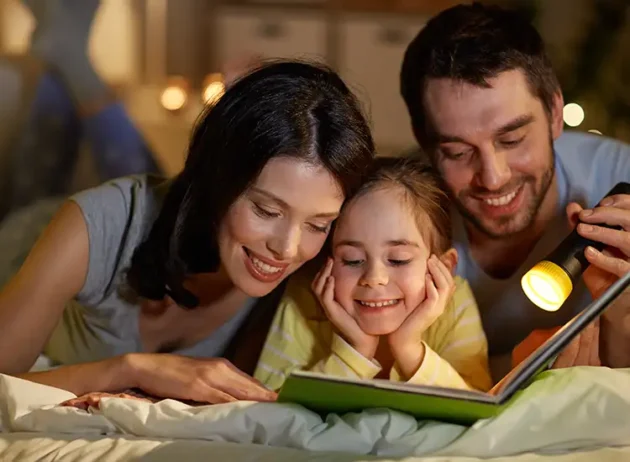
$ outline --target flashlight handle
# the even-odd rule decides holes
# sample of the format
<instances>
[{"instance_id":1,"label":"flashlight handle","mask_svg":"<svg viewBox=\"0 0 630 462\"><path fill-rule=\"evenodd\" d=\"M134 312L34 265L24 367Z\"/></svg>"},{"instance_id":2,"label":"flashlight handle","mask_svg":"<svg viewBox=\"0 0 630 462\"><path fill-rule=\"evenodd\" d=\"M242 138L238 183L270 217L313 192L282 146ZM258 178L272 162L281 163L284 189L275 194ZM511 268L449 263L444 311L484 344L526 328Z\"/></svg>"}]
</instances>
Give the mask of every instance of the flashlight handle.
<instances>
[{"instance_id":1,"label":"flashlight handle","mask_svg":"<svg viewBox=\"0 0 630 462\"><path fill-rule=\"evenodd\" d=\"M589 263L584 254L584 250L588 245L600 251L606 246L603 243L589 239L579 235L576 228L569 234L549 256L547 260L554 262L563 268L569 275L572 279L580 276L589 265ZM630 194L630 183L621 182L616 185L611 190L603 199L610 196L620 194ZM622 226L612 226L604 224L595 224L599 226L611 229L621 230Z\"/></svg>"}]
</instances>

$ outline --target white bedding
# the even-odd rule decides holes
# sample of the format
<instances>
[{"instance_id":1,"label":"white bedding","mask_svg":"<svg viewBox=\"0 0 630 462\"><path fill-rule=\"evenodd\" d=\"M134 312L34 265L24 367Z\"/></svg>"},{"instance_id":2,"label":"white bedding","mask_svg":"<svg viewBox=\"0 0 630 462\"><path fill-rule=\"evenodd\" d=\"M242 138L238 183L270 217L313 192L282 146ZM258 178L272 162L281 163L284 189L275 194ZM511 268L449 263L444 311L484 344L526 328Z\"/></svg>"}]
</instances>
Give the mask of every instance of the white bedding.
<instances>
[{"instance_id":1,"label":"white bedding","mask_svg":"<svg viewBox=\"0 0 630 462\"><path fill-rule=\"evenodd\" d=\"M142 460L170 460L157 457L164 453L179 454L195 448L216 460L294 460L373 460L370 456L379 456L378 460L405 457L410 461L429 455L436 461L445 456L487 458L527 454L530 460L543 460L547 458L534 454L597 450L597 457L589 460L630 460L630 441L630 370L611 370L603 368L575 368L559 371L548 371L518 396L502 414L493 419L479 422L471 428L432 422L417 422L408 416L388 410L374 410L340 416L332 415L325 419L299 406L245 402L214 406L192 407L173 400L166 400L156 404L115 398L102 400L100 411L87 412L72 408L60 408L55 405L74 396L68 392L0 375L0 415L7 433L0 440L0 460L43 460L47 459L3 458L18 454L27 455L31 450L58 462L66 452L69 460L97 460L81 458L76 454L106 454L102 460L134 460L142 454ZM222 451L232 452L234 457L216 456ZM177 455L180 460L201 460ZM328 451L338 452L334 459Z\"/></svg>"},{"instance_id":2,"label":"white bedding","mask_svg":"<svg viewBox=\"0 0 630 462\"><path fill-rule=\"evenodd\" d=\"M413 456L400 458L380 457L342 453L308 451L286 448L195 440L152 439L123 436L89 436L78 439L73 435L50 434L46 435L23 433L0 434L0 462L111 462L115 461L134 462L171 462L175 461L198 462L218 461L233 462L381 462L559 462L627 462L630 458L630 448L602 448L591 451L557 455L543 455L530 453L514 456L485 459L465 457L417 457Z\"/></svg>"}]
</instances>

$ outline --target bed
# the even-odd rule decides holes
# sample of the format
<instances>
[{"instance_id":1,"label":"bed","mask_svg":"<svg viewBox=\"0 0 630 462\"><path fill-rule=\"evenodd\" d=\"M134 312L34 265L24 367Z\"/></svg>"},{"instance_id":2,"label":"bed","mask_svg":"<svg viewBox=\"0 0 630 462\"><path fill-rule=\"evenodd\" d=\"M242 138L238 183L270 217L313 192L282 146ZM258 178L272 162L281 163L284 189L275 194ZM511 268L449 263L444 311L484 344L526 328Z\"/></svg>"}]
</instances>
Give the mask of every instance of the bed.
<instances>
[{"instance_id":1,"label":"bed","mask_svg":"<svg viewBox=\"0 0 630 462\"><path fill-rule=\"evenodd\" d=\"M0 461L170 461L174 460L287 461L447 461L507 460L516 461L613 461L630 460L630 370L581 367L542 373L527 389L520 392L499 416L478 422L470 428L437 422L418 422L410 417L387 409L373 409L358 413L322 417L296 405L244 402L213 406L192 407L174 400L165 400L156 404L119 398L104 399L99 410L84 411L72 408L58 407L59 403L74 396L68 392L0 375L0 413L3 431L0 435Z\"/></svg>"}]
</instances>

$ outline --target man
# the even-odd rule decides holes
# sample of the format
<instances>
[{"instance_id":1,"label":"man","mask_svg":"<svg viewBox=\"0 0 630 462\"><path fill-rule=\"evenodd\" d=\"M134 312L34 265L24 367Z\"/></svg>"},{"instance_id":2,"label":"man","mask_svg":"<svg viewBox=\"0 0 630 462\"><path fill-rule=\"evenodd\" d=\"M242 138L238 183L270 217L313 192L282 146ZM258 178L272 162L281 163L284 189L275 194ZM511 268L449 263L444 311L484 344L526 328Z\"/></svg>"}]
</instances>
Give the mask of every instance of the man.
<instances>
[{"instance_id":1,"label":"man","mask_svg":"<svg viewBox=\"0 0 630 462\"><path fill-rule=\"evenodd\" d=\"M489 343L493 374L497 380L510 369L512 349L537 329L549 329L562 325L630 268L630 196L616 196L599 208L592 209L617 182L630 180L630 146L602 137L573 133L563 134L563 96L540 36L530 23L516 13L494 7L474 4L457 6L442 12L427 23L407 49L401 71L401 92L407 106L416 138L441 174L456 207L454 234L459 254L458 274L468 279L477 298ZM606 244L605 252L587 251L586 256L591 265L563 307L558 312L546 312L534 307L521 290L520 280L524 273L549 253L567 234L579 219L585 223L604 223L623 226L622 231L581 224L577 228L581 235ZM630 294L621 297L601 318L601 351L597 323L592 326L564 352L559 361L564 365L597 364L600 357L605 365L624 367L630 365L630 298Z\"/></svg>"}]
</instances>

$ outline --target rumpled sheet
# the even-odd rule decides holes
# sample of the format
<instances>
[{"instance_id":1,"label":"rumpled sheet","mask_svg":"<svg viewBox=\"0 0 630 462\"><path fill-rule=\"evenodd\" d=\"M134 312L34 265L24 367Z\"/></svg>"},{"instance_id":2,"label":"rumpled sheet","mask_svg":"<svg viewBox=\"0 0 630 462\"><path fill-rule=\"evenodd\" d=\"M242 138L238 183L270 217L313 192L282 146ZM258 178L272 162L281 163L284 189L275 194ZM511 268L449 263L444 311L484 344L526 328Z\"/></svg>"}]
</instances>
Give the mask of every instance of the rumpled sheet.
<instances>
[{"instance_id":1,"label":"rumpled sheet","mask_svg":"<svg viewBox=\"0 0 630 462\"><path fill-rule=\"evenodd\" d=\"M99 410L84 411L56 405L75 396L65 391L40 385L0 374L0 412L5 431L17 432L66 433L86 436L126 434L144 438L161 438L246 443L318 451L332 451L388 457L417 456L462 456L486 458L533 452L542 453L588 450L605 446L630 446L630 371L582 367L542 373L533 384L518 394L508 408L497 417L481 421L469 428L456 425L433 422L418 422L409 416L386 409L378 409L342 415L330 415L325 418L296 405L243 402L211 406L194 407L172 400L166 400L156 404L117 398L103 399Z\"/></svg>"}]
</instances>

